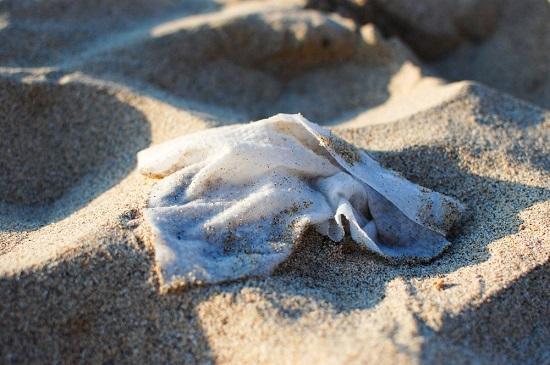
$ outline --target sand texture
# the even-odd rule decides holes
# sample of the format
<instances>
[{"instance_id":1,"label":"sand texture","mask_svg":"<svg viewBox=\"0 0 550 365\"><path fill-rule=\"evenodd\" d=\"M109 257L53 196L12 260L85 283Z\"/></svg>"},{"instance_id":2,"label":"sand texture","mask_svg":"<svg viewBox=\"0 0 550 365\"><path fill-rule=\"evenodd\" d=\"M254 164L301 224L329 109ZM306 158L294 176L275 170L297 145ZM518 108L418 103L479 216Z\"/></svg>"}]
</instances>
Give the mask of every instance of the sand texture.
<instances>
[{"instance_id":1,"label":"sand texture","mask_svg":"<svg viewBox=\"0 0 550 365\"><path fill-rule=\"evenodd\" d=\"M550 364L550 110L550 3L545 0L481 2L469 1L421 1L406 12L397 0L333 6L332 1L274 1L202 0L178 1L0 0L0 364L46 363L321 364ZM279 112L303 114L372 154L383 164L416 183L459 199L468 207L468 219L450 238L453 245L432 263L397 265L353 247L352 243L337 244L311 231L299 243L298 250L269 277L176 291L161 289L150 232L141 215L154 181L136 171L136 152L149 146L195 131L262 118ZM435 7L438 19L427 17L425 12Z\"/></svg>"}]
</instances>

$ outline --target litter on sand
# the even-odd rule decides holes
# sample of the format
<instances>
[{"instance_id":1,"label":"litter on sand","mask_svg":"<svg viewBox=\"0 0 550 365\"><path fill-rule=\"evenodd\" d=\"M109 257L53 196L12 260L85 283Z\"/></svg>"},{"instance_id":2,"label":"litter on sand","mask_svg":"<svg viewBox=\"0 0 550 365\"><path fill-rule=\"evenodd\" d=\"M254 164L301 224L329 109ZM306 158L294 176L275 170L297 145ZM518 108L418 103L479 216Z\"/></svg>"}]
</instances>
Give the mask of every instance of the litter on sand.
<instances>
[{"instance_id":1,"label":"litter on sand","mask_svg":"<svg viewBox=\"0 0 550 365\"><path fill-rule=\"evenodd\" d=\"M438 255L450 244L446 237L451 227L460 221L465 208L455 199L419 186L384 168L366 153L299 115L279 114L270 118L247 124L216 128L184 136L149 148L138 153L138 168L143 174L162 179L153 188L143 216L152 229L157 262L165 284L176 282L187 285L221 282L251 276L267 276L292 253L297 241L309 226L336 242L343 240L347 230L356 244L382 256L396 260L429 260Z\"/></svg>"}]
</instances>

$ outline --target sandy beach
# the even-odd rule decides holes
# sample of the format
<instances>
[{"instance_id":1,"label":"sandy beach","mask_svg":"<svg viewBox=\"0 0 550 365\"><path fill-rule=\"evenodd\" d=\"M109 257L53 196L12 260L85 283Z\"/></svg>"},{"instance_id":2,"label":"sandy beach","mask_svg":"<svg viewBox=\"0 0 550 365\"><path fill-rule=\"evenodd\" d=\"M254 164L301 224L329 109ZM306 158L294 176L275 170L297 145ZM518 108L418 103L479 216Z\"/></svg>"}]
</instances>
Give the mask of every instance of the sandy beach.
<instances>
[{"instance_id":1,"label":"sandy beach","mask_svg":"<svg viewBox=\"0 0 550 365\"><path fill-rule=\"evenodd\" d=\"M125 1L3 0L0 9L0 364L47 363L319 364L550 364L550 59L550 4L547 0L505 1L305 1L199 0ZM192 132L264 118L279 113L300 113L371 154L386 167L416 183L460 200L468 209L464 222L449 238L453 245L433 261L421 264L396 264L353 246L348 237L338 244L311 230L298 242L297 251L270 276L181 289L164 286L155 261L155 245L142 213L155 182L136 171L138 151Z\"/></svg>"}]
</instances>

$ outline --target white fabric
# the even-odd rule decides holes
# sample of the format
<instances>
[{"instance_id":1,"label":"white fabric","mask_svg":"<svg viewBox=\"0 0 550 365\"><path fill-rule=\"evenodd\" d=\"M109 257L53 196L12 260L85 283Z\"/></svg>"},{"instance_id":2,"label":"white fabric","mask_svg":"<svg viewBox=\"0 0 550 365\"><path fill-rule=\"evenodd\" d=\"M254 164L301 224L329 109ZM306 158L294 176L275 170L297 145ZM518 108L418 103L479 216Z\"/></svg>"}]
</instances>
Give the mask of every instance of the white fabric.
<instances>
[{"instance_id":1,"label":"white fabric","mask_svg":"<svg viewBox=\"0 0 550 365\"><path fill-rule=\"evenodd\" d=\"M183 284L214 283L250 276L266 276L291 254L296 241L309 225L313 225L317 231L335 241L343 240L346 228L357 244L388 258L426 260L438 255L449 243L445 237L449 230L460 218L464 210L461 204L452 198L418 186L383 168L367 154L299 115L280 114L273 117L244 125L222 127L184 136L142 151L138 155L138 169L146 175L163 178L153 189L144 215L153 232L157 263L167 284L175 280Z\"/></svg>"}]
</instances>

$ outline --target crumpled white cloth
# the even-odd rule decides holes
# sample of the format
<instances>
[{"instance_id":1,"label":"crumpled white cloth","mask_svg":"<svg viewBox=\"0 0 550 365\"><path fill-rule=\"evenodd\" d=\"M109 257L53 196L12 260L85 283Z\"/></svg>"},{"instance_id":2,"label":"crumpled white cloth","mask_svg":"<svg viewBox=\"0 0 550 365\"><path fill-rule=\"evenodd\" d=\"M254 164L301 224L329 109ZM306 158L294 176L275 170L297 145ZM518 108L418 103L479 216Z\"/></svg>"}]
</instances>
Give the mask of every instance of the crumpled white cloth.
<instances>
[{"instance_id":1,"label":"crumpled white cloth","mask_svg":"<svg viewBox=\"0 0 550 365\"><path fill-rule=\"evenodd\" d=\"M313 225L317 231L335 241L341 241L347 229L356 244L387 258L429 260L440 253L450 243L445 237L451 227L460 220L465 208L455 199L421 187L383 168L367 154L299 115L279 114L270 118L244 125L220 127L181 137L149 148L138 153L138 168L145 175L164 178L153 188L144 217L152 228L157 262L165 283L178 282L185 285L220 282L250 276L267 276L292 253L296 241L309 225Z\"/></svg>"}]
</instances>

